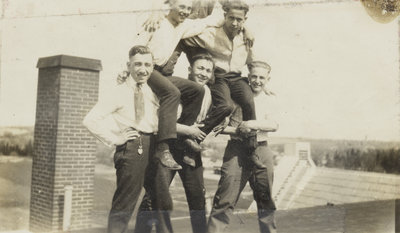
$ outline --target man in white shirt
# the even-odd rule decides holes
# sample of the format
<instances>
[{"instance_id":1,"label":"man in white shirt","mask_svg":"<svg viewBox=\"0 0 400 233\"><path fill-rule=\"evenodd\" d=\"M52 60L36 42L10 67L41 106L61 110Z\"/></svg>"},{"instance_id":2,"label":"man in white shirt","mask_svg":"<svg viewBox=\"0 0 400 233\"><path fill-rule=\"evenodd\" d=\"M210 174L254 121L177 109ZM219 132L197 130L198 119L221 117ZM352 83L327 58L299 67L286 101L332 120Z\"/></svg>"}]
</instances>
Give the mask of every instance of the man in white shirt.
<instances>
[{"instance_id":1,"label":"man in white shirt","mask_svg":"<svg viewBox=\"0 0 400 233\"><path fill-rule=\"evenodd\" d=\"M228 142L224 155L220 178L208 224L208 233L221 232L226 228L229 223L238 199L248 180L254 194L254 198L257 204L259 224L260 232L265 233L276 232L276 228L274 218L274 214L276 207L272 197L273 175L273 156L272 152L267 145L268 132L272 132L278 130L278 125L273 117L276 113L271 112L274 95L270 92L266 91L266 85L269 79L270 66L264 62L254 62L249 65L250 72L249 77L250 85L254 95L256 107L257 120L246 121L242 121L242 115L240 111L235 111L232 116L229 125L223 132L233 134ZM244 140L248 135L258 133L258 146L256 150L260 158L260 161L267 167L264 169L253 169L247 158L248 151L245 150Z\"/></svg>"},{"instance_id":2,"label":"man in white shirt","mask_svg":"<svg viewBox=\"0 0 400 233\"><path fill-rule=\"evenodd\" d=\"M175 77L165 77L168 75L163 72L164 68L179 42L182 39L194 36L202 32L208 26L215 26L222 25L223 21L223 16L222 11L217 11L203 19L186 19L192 11L192 0L170 0L171 9L168 14L159 22L159 28L151 32L144 31L140 33L135 43L148 46L153 54L155 66L155 70L150 77L148 83L151 88L160 99L159 118L159 130L157 138L157 157L163 165L173 170L178 170L182 168L173 159L169 151L169 145L176 137L177 108L181 101L183 105L183 111L178 123L189 125L193 124L199 112L204 93L204 89L197 84L186 79Z\"/></svg>"},{"instance_id":3,"label":"man in white shirt","mask_svg":"<svg viewBox=\"0 0 400 233\"><path fill-rule=\"evenodd\" d=\"M155 192L146 194L141 204L137 218L135 230L136 233L150 233L152 228L151 222L155 222L156 226L157 232L173 232L169 214L172 209L172 199L169 190L169 186L177 171L171 171L162 166L158 166L153 163L151 166L156 166L150 169L155 173L147 178L154 180L151 182L145 182L155 185L147 191L158 190ZM206 233L205 196L205 190L203 176L204 169L200 155L195 157L196 163L193 167L186 164L182 160L187 153L194 153L183 148L177 144L173 144L170 148L175 160L183 167L178 172L184 187L189 208L193 233ZM205 54L199 54L193 57L193 61L189 69L189 80L197 83L202 86L207 90L208 88L206 84L212 80L214 65L211 55ZM177 133L184 137L189 137L195 139L203 139L206 135L200 130L196 124L191 126L177 124ZM196 121L198 124L205 118L206 114L211 106L211 95L209 89L203 101L200 113ZM156 210L155 214L150 210ZM157 221L151 219L156 217Z\"/></svg>"},{"instance_id":4,"label":"man in white shirt","mask_svg":"<svg viewBox=\"0 0 400 233\"><path fill-rule=\"evenodd\" d=\"M215 83L211 88L212 95L215 108L210 113L205 122L205 127L201 129L208 134L216 126L232 113L234 106L233 100L240 105L243 111L243 118L245 121L250 120L255 120L256 118L253 96L246 77L241 77L241 71L246 65L251 63L254 59L254 55L253 48L248 46L245 42L244 35L242 31L243 26L247 18L246 15L249 9L248 5L242 1L235 0L233 1L228 1L224 4L225 16L224 25L221 27L207 28L200 34L191 38L186 39L185 43L190 46L205 48L213 57L215 62L216 68L214 73L216 78ZM250 152L249 158L256 167L261 168L266 168L263 164L259 162L255 149L257 145L256 135L247 139L247 147Z\"/></svg>"},{"instance_id":5,"label":"man in white shirt","mask_svg":"<svg viewBox=\"0 0 400 233\"><path fill-rule=\"evenodd\" d=\"M111 96L100 100L86 116L83 123L93 135L107 145L116 147L114 158L117 180L117 187L113 199L108 221L108 233L118 233L125 232L144 183L145 172L149 158L154 152L154 133L156 133L158 128L158 110L159 106L157 97L152 91L147 82L153 70L153 59L149 48L142 46L135 46L129 50L129 59L127 65L130 75L123 84L116 87Z\"/></svg>"}]
</instances>

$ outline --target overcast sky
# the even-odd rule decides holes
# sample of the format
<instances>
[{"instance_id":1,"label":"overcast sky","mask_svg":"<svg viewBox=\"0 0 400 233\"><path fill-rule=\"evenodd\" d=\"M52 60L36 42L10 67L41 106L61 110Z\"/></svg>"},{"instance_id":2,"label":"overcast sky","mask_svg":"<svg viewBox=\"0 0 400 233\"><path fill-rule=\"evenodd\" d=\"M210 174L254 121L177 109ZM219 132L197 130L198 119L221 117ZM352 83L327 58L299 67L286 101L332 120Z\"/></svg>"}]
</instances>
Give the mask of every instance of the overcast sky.
<instances>
[{"instance_id":1,"label":"overcast sky","mask_svg":"<svg viewBox=\"0 0 400 233\"><path fill-rule=\"evenodd\" d=\"M399 27L397 21L387 24L376 23L366 13L358 0L349 2L322 4L308 4L292 6L268 6L258 5L252 8L249 14L248 23L253 30L256 37L256 48L272 66L270 87L278 96L281 113L279 136L352 139L400 140L399 115L400 111L399 48ZM15 0L6 2L5 17L1 23L2 30L0 104L0 125L34 125L35 118L37 79L38 73L36 68L37 58L62 54L101 59L103 67L101 74L100 93L103 97L107 86L114 84L115 74L124 67L127 57L127 51L132 46L134 35L148 14L138 11L150 8L138 0L120 0L116 1L96 0ZM182 55L176 74L186 78L187 63Z\"/></svg>"}]
</instances>

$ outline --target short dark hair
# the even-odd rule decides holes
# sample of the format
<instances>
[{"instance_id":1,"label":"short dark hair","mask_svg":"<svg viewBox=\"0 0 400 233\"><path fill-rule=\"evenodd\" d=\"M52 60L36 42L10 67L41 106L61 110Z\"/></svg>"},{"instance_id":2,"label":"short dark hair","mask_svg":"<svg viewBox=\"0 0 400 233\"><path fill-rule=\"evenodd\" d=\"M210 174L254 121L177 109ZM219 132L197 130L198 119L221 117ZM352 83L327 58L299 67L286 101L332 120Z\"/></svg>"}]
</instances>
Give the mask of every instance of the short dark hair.
<instances>
[{"instance_id":1,"label":"short dark hair","mask_svg":"<svg viewBox=\"0 0 400 233\"><path fill-rule=\"evenodd\" d=\"M198 53L190 58L189 61L191 67L193 68L193 64L198 60L204 59L205 60L210 61L213 65L213 70L212 75L210 80L208 80L207 85L211 85L214 84L215 80L214 71L215 67L215 63L212 57L209 53L205 52L200 52L202 53Z\"/></svg>"},{"instance_id":2,"label":"short dark hair","mask_svg":"<svg viewBox=\"0 0 400 233\"><path fill-rule=\"evenodd\" d=\"M135 46L133 46L129 51L129 58L130 58L136 55L137 54L152 54L150 50L147 46L137 45Z\"/></svg>"},{"instance_id":3,"label":"short dark hair","mask_svg":"<svg viewBox=\"0 0 400 233\"><path fill-rule=\"evenodd\" d=\"M232 9L241 10L243 10L245 15L246 15L249 10L249 5L246 3L240 0L225 0L222 5L223 6L223 10L227 13Z\"/></svg>"},{"instance_id":4,"label":"short dark hair","mask_svg":"<svg viewBox=\"0 0 400 233\"><path fill-rule=\"evenodd\" d=\"M252 62L248 65L249 72L250 70L250 73L252 69L256 67L259 67L267 69L269 73L271 71L271 67L267 62L261 61L254 61Z\"/></svg>"},{"instance_id":5,"label":"short dark hair","mask_svg":"<svg viewBox=\"0 0 400 233\"><path fill-rule=\"evenodd\" d=\"M207 60L211 62L212 62L213 66L214 69L215 65L214 61L212 57L209 53L201 53L197 54L193 56L192 57L189 62L192 67L194 63L198 60L202 59Z\"/></svg>"}]
</instances>

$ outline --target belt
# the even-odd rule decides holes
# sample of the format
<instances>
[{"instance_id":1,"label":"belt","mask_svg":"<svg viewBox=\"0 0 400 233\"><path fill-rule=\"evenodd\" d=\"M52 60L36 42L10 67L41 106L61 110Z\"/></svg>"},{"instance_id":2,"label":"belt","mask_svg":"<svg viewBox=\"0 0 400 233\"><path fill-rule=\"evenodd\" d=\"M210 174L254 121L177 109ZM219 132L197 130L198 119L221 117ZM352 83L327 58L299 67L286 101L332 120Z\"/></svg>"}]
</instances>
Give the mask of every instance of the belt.
<instances>
[{"instance_id":1,"label":"belt","mask_svg":"<svg viewBox=\"0 0 400 233\"><path fill-rule=\"evenodd\" d=\"M154 135L153 131L152 133L149 133L141 131L136 130L134 127L129 127L135 131L137 131L139 135Z\"/></svg>"},{"instance_id":2,"label":"belt","mask_svg":"<svg viewBox=\"0 0 400 233\"><path fill-rule=\"evenodd\" d=\"M148 133L139 131L138 133L141 135L148 136L154 135L154 133Z\"/></svg>"}]
</instances>

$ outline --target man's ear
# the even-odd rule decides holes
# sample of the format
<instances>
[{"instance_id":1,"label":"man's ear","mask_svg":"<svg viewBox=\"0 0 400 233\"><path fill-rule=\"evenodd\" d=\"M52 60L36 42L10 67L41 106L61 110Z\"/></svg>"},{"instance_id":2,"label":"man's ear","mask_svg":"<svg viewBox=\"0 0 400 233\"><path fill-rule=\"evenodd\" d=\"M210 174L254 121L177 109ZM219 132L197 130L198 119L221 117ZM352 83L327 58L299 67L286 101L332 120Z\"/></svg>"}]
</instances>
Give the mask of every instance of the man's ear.
<instances>
[{"instance_id":1,"label":"man's ear","mask_svg":"<svg viewBox=\"0 0 400 233\"><path fill-rule=\"evenodd\" d=\"M127 66L127 70L129 70L130 64L129 60L126 64Z\"/></svg>"},{"instance_id":2,"label":"man's ear","mask_svg":"<svg viewBox=\"0 0 400 233\"><path fill-rule=\"evenodd\" d=\"M227 13L225 11L224 14L224 18L226 18Z\"/></svg>"},{"instance_id":3,"label":"man's ear","mask_svg":"<svg viewBox=\"0 0 400 233\"><path fill-rule=\"evenodd\" d=\"M190 65L188 68L188 73L191 74L192 72L192 67Z\"/></svg>"}]
</instances>

